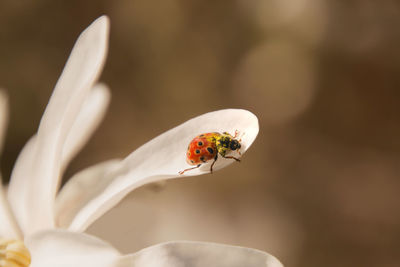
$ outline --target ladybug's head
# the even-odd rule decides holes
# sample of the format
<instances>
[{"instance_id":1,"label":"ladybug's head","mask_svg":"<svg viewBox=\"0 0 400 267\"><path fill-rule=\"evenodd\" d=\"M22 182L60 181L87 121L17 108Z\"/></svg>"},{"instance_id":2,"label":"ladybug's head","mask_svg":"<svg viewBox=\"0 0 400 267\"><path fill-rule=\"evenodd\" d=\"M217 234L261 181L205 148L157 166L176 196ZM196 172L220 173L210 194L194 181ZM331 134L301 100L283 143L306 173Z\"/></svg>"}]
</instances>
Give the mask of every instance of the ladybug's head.
<instances>
[{"instance_id":1,"label":"ladybug's head","mask_svg":"<svg viewBox=\"0 0 400 267\"><path fill-rule=\"evenodd\" d=\"M233 151L237 150L241 148L241 145L239 141L235 139L232 139L230 143L230 144L229 148Z\"/></svg>"}]
</instances>

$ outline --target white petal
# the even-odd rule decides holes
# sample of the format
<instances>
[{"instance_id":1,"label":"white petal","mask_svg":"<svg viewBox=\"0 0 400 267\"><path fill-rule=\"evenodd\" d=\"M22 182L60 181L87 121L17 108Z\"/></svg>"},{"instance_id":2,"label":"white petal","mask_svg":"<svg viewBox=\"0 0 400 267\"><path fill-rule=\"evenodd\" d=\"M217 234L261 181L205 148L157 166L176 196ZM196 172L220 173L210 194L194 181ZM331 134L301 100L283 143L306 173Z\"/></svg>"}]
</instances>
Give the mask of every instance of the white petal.
<instances>
[{"instance_id":1,"label":"white petal","mask_svg":"<svg viewBox=\"0 0 400 267\"><path fill-rule=\"evenodd\" d=\"M29 190L30 182L26 180L28 180L32 169L33 159L36 147L36 135L35 135L29 139L18 156L11 175L11 179L8 187L7 196L10 206L18 222L21 229L27 228L29 223L29 212L23 212L27 209L26 205L29 201L28 196L30 195L26 192Z\"/></svg>"},{"instance_id":2,"label":"white petal","mask_svg":"<svg viewBox=\"0 0 400 267\"><path fill-rule=\"evenodd\" d=\"M22 237L19 229L12 214L9 206L5 196L4 189L1 182L1 174L0 176L0 237L6 238L19 239Z\"/></svg>"},{"instance_id":3,"label":"white petal","mask_svg":"<svg viewBox=\"0 0 400 267\"><path fill-rule=\"evenodd\" d=\"M8 117L8 99L6 94L0 89L0 152L2 151L2 147L4 142L4 139L7 127Z\"/></svg>"},{"instance_id":4,"label":"white petal","mask_svg":"<svg viewBox=\"0 0 400 267\"><path fill-rule=\"evenodd\" d=\"M113 262L115 262L120 256L119 252L109 244L99 239L89 235L58 230L51 231L42 231L30 236L25 239L25 244L30 252L32 261L30 267L85 267L90 266L103 267L114 266Z\"/></svg>"},{"instance_id":5,"label":"white petal","mask_svg":"<svg viewBox=\"0 0 400 267\"><path fill-rule=\"evenodd\" d=\"M22 179L28 189L24 192L28 195L23 197L24 202L21 209L14 210L18 217L22 217L25 213L29 218L29 222L24 222L23 230L25 234L54 226L54 200L59 181L63 146L65 141L86 97L99 75L104 63L107 46L109 22L107 17L103 16L91 24L79 37L64 68L63 72L56 85L55 89L40 123L33 157L26 167L30 169L29 176L21 177L15 177L11 179ZM11 181L9 194L19 191L13 186L14 181ZM19 180L16 184L22 184Z\"/></svg>"},{"instance_id":6,"label":"white petal","mask_svg":"<svg viewBox=\"0 0 400 267\"><path fill-rule=\"evenodd\" d=\"M136 253L122 257L119 261L118 267L140 267L144 266L149 267L223 267L282 267L283 265L273 256L267 253L257 250L248 248L210 243L179 241L177 242L170 242L157 245L144 249Z\"/></svg>"},{"instance_id":7,"label":"white petal","mask_svg":"<svg viewBox=\"0 0 400 267\"><path fill-rule=\"evenodd\" d=\"M109 183L102 183L91 184L90 187L81 188L81 192L90 195L90 199L85 199L85 203L78 203L82 208L76 215L69 229L76 231L83 231L95 220L115 205L127 194L134 189L145 184L166 179L209 173L210 164L206 164L198 169L187 172L185 175L179 175L178 172L186 168L190 167L186 162L186 152L187 146L193 137L201 133L214 132L222 132L226 131L233 134L237 130L244 135L242 137L242 147L241 152L244 153L250 146L255 139L258 133L258 121L255 115L248 111L236 109L227 109L208 113L190 120L168 131L147 143L132 153L120 164L119 168L114 171L104 174L104 177L98 179ZM220 169L234 162L233 160L219 158L214 167L214 171Z\"/></svg>"},{"instance_id":8,"label":"white petal","mask_svg":"<svg viewBox=\"0 0 400 267\"><path fill-rule=\"evenodd\" d=\"M97 85L89 96L83 108L70 132L65 146L66 151L64 149L65 154L63 163L64 167L76 149L77 151L83 143L90 133L96 126L103 115L107 104L109 100L109 92L103 85ZM20 211L15 213L23 229L29 228L30 217L29 219L30 214L25 212L26 205L29 201L28 197L30 196L27 192L31 184L25 179L31 175L31 165L34 161L33 158L35 154L36 136L33 136L24 147L18 157L11 176L12 177L8 193L8 198L13 210ZM66 200L61 209L66 212L60 215L63 216L64 220L69 216L68 210L70 207L69 203L74 203L74 200L73 189L70 196L61 198ZM88 116L90 112L94 112L93 117ZM82 197L86 195L84 194L76 196L78 197ZM82 125L87 121L87 125ZM82 133L78 133L80 128ZM79 184L74 184L79 187ZM58 201L62 203L64 201Z\"/></svg>"},{"instance_id":9,"label":"white petal","mask_svg":"<svg viewBox=\"0 0 400 267\"><path fill-rule=\"evenodd\" d=\"M68 134L68 136L65 142L62 153L62 170L64 170L67 165L76 154L83 147L101 122L104 116L110 100L110 93L108 87L103 84L96 84L85 101L80 112Z\"/></svg>"},{"instance_id":10,"label":"white petal","mask_svg":"<svg viewBox=\"0 0 400 267\"><path fill-rule=\"evenodd\" d=\"M103 175L120 165L120 160L110 160L90 167L78 173L69 180L64 186L58 195L57 194L55 209L55 219L57 227L67 228L76 214L82 207L81 205L90 201L93 196L96 192L94 190L105 187L112 182L105 179L110 178Z\"/></svg>"}]
</instances>

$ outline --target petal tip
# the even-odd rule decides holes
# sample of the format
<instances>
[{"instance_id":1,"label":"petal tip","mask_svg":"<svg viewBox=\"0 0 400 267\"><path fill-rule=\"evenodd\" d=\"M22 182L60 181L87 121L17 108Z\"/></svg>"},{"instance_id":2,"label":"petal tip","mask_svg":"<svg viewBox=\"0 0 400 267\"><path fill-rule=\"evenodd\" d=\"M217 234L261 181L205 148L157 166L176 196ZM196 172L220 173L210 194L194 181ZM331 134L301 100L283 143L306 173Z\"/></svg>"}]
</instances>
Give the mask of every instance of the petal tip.
<instances>
[{"instance_id":1,"label":"petal tip","mask_svg":"<svg viewBox=\"0 0 400 267\"><path fill-rule=\"evenodd\" d=\"M7 110L8 102L8 95L4 89L0 88L0 108L3 114L4 110Z\"/></svg>"},{"instance_id":2,"label":"petal tip","mask_svg":"<svg viewBox=\"0 0 400 267\"><path fill-rule=\"evenodd\" d=\"M97 42L98 42L102 39L106 41L103 42L107 42L110 28L110 21L107 15L102 15L91 23L82 33L79 39L82 39L83 36L92 36L88 38ZM98 39L96 38L100 38L100 40ZM91 39L94 38L96 39Z\"/></svg>"},{"instance_id":3,"label":"petal tip","mask_svg":"<svg viewBox=\"0 0 400 267\"><path fill-rule=\"evenodd\" d=\"M108 16L107 15L103 15L99 17L91 24L94 25L100 25L98 26L106 29L109 28L110 22L110 20Z\"/></svg>"},{"instance_id":4,"label":"petal tip","mask_svg":"<svg viewBox=\"0 0 400 267\"><path fill-rule=\"evenodd\" d=\"M109 30L110 26L110 19L107 15L103 15L97 19L99 22L100 23L104 26L101 27L103 27L108 30Z\"/></svg>"}]
</instances>

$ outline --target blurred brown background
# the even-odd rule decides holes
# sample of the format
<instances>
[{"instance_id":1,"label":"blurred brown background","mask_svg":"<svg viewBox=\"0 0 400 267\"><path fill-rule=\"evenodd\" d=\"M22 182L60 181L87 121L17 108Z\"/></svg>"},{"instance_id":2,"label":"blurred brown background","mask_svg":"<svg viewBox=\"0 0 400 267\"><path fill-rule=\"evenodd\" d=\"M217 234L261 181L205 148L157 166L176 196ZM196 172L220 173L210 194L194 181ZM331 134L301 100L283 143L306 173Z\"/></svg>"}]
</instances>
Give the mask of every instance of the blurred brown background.
<instances>
[{"instance_id":1,"label":"blurred brown background","mask_svg":"<svg viewBox=\"0 0 400 267\"><path fill-rule=\"evenodd\" d=\"M170 181L163 186L147 186L132 193L116 208L91 227L88 231L107 240L126 253L166 240L183 239L219 242L251 247L267 251L278 257L287 266L313 267L328 266L372 266L389 267L400 266L400 75L400 1L270 0L201 1L168 0L160 1L143 0L99 1L2 0L0 4L0 86L5 88L10 98L11 115L6 143L1 159L1 168L5 177L9 176L16 157L26 140L35 132L42 113L74 42L81 31L102 13L111 18L111 31L109 56L101 79L111 87L113 99L104 122L86 147L72 163L64 178L85 167L103 160L125 156L146 141L192 117L209 111L231 107L248 109L256 114L260 121L260 134L253 146L243 158L243 162L211 175Z\"/></svg>"}]
</instances>

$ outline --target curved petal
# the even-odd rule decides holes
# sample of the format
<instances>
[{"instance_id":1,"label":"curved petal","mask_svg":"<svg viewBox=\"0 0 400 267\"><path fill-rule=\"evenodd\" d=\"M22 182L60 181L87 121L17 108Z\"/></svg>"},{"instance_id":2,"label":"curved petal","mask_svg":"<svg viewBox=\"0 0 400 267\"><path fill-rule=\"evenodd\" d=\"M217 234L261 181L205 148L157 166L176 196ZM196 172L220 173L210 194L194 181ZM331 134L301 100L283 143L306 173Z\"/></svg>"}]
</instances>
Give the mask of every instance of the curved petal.
<instances>
[{"instance_id":1,"label":"curved petal","mask_svg":"<svg viewBox=\"0 0 400 267\"><path fill-rule=\"evenodd\" d=\"M68 133L68 135L63 147L62 156L62 161L61 174L65 168L73 157L77 154L86 143L93 133L98 127L104 116L110 100L111 95L107 86L103 84L96 84L85 101L74 123Z\"/></svg>"},{"instance_id":2,"label":"curved petal","mask_svg":"<svg viewBox=\"0 0 400 267\"><path fill-rule=\"evenodd\" d=\"M26 196L22 198L25 202L21 210L13 210L21 218L25 213L29 218L29 224L25 223L23 229L24 233L29 233L54 226L54 200L59 181L63 146L69 131L77 116L86 97L99 75L105 60L107 46L109 23L108 18L103 16L91 24L79 37L64 68L63 72L57 83L54 91L40 123L32 161L28 162L30 170L29 176L21 177L12 177L10 185L10 194L19 191L13 184L15 179L22 179L29 190L25 190ZM15 184L22 184L19 180Z\"/></svg>"},{"instance_id":3,"label":"curved petal","mask_svg":"<svg viewBox=\"0 0 400 267\"><path fill-rule=\"evenodd\" d=\"M7 127L8 119L8 99L6 94L0 89L0 152L2 151L2 147L4 142L4 139Z\"/></svg>"},{"instance_id":4,"label":"curved petal","mask_svg":"<svg viewBox=\"0 0 400 267\"><path fill-rule=\"evenodd\" d=\"M102 267L114 266L113 262L115 262L120 256L120 254L117 250L107 243L99 239L89 235L80 233L75 233L59 230L39 232L25 239L24 243L30 252L32 261L30 267L72 267L70 266L79 267L95 266Z\"/></svg>"},{"instance_id":5,"label":"curved petal","mask_svg":"<svg viewBox=\"0 0 400 267\"><path fill-rule=\"evenodd\" d=\"M103 116L106 108L109 101L110 95L107 88L102 85L96 85L93 89L87 99L77 119L69 133L68 138L64 145L62 166L66 166L68 162L84 143L97 126ZM17 219L20 223L22 228L25 229L29 227L29 219L30 214L22 211L26 210L26 205L29 201L27 192L29 189L30 183L26 181L26 177L30 177L36 146L36 134L26 144L18 157L12 173L10 185L8 193L8 199L13 210L22 212L16 212ZM65 217L69 215L67 212L63 216ZM80 196L81 198L84 194Z\"/></svg>"},{"instance_id":6,"label":"curved petal","mask_svg":"<svg viewBox=\"0 0 400 267\"><path fill-rule=\"evenodd\" d=\"M237 109L227 109L208 113L190 120L166 132L147 143L132 153L122 162L118 168L108 173L104 173L104 177L98 178L104 181L108 181L108 183L96 183L89 186L80 188L81 192L87 194L88 198L83 202L75 204L80 205L80 210L75 216L69 228L75 231L83 231L95 220L116 204L127 194L134 189L145 184L161 180L193 175L197 175L209 173L209 163L197 169L185 173L185 175L179 175L178 172L186 168L190 167L186 162L186 152L187 146L193 137L199 134L209 132L228 132L233 133L237 130L244 134L241 141L242 147L241 152L244 153L250 146L257 136L259 128L256 116L249 111ZM214 170L220 169L232 163L234 160L224 159L220 157L214 166Z\"/></svg>"},{"instance_id":7,"label":"curved petal","mask_svg":"<svg viewBox=\"0 0 400 267\"><path fill-rule=\"evenodd\" d=\"M20 239L22 236L18 227L12 214L4 193L4 190L1 181L1 174L0 176L0 239L1 237L5 238Z\"/></svg>"},{"instance_id":8,"label":"curved petal","mask_svg":"<svg viewBox=\"0 0 400 267\"><path fill-rule=\"evenodd\" d=\"M150 267L184 267L188 266L193 267L244 267L282 267L283 265L273 256L267 253L255 249L226 245L211 243L180 241L160 244L144 249L136 253L129 255L120 258L117 265L119 267L139 267L143 266Z\"/></svg>"},{"instance_id":9,"label":"curved petal","mask_svg":"<svg viewBox=\"0 0 400 267\"><path fill-rule=\"evenodd\" d=\"M28 228L29 220L29 213L25 212L27 204L29 200L27 191L29 190L30 183L27 181L31 172L37 142L36 135L35 135L29 139L18 156L11 175L11 179L8 187L7 196L10 206L22 230Z\"/></svg>"}]
</instances>

